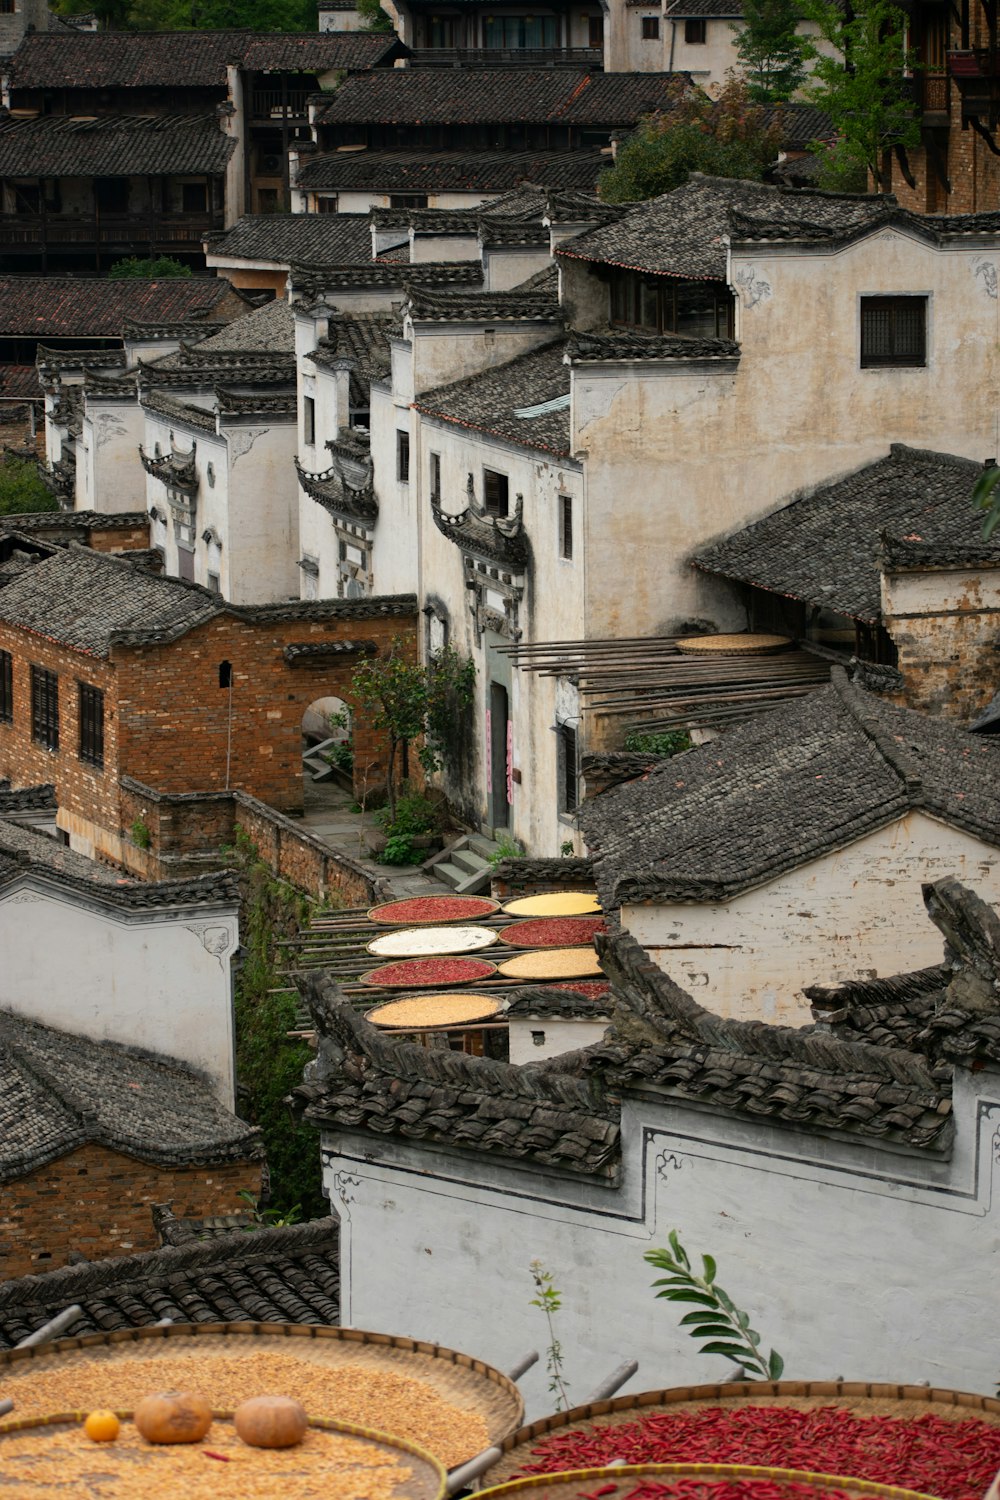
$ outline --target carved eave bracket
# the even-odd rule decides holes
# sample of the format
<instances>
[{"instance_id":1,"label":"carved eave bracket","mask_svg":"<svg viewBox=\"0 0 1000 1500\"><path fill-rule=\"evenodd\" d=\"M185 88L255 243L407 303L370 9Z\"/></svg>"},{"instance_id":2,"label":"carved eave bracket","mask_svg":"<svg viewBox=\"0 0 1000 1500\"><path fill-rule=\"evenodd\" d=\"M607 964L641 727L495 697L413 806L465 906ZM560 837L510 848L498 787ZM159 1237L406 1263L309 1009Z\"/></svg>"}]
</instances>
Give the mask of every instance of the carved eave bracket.
<instances>
[{"instance_id":1,"label":"carved eave bracket","mask_svg":"<svg viewBox=\"0 0 1000 1500\"><path fill-rule=\"evenodd\" d=\"M372 481L372 467L369 460L364 476L364 481L359 487L351 483L342 463L335 459L330 468L321 472L305 471L296 457L295 467L301 489L331 514L335 518L362 528L367 533L373 533L378 518L379 508Z\"/></svg>"},{"instance_id":2,"label":"carved eave bracket","mask_svg":"<svg viewBox=\"0 0 1000 1500\"><path fill-rule=\"evenodd\" d=\"M468 477L466 509L456 514L445 514L438 497L431 496L432 516L440 532L461 549L466 587L478 642L488 630L516 642L521 636L519 617L531 560L530 546L523 524L523 495L517 494L512 513L505 517L493 516L476 499L472 474Z\"/></svg>"}]
</instances>

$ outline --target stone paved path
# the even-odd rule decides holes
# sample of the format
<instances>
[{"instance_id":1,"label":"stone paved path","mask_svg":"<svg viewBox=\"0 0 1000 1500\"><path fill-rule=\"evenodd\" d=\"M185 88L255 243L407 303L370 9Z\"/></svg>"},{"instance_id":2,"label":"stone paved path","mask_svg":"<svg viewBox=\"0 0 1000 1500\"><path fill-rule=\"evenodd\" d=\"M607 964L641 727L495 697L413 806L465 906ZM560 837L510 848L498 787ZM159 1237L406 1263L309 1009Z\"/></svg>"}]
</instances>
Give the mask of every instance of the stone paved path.
<instances>
[{"instance_id":1,"label":"stone paved path","mask_svg":"<svg viewBox=\"0 0 1000 1500\"><path fill-rule=\"evenodd\" d=\"M374 860L361 834L373 827L373 814L351 811L354 805L351 792L335 783L313 783L307 777L304 792L305 810L302 823L309 831L336 851L346 855L363 866L386 894L386 899L403 898L446 893L448 888L421 870L420 866L404 867L381 865Z\"/></svg>"}]
</instances>

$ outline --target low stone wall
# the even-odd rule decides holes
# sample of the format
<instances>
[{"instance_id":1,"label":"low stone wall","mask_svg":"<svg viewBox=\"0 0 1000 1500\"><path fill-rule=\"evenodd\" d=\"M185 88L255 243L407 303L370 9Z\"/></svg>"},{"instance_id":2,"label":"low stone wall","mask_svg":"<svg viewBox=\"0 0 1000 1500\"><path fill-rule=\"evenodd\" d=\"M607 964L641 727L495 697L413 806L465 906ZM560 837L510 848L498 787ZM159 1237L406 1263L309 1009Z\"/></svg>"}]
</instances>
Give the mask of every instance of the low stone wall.
<instances>
[{"instance_id":1,"label":"low stone wall","mask_svg":"<svg viewBox=\"0 0 1000 1500\"><path fill-rule=\"evenodd\" d=\"M332 895L344 906L367 906L379 897L374 882L364 867L346 855L336 853L295 820L242 791L162 793L124 776L121 780L122 863L134 874L150 880L183 878L231 863L225 852L241 831L255 844L263 860L278 875L321 901Z\"/></svg>"},{"instance_id":2,"label":"low stone wall","mask_svg":"<svg viewBox=\"0 0 1000 1500\"><path fill-rule=\"evenodd\" d=\"M594 879L591 859L581 857L569 858L526 858L506 858L497 864L491 882L491 892L494 898L505 901L516 897L563 890L594 889Z\"/></svg>"}]
</instances>

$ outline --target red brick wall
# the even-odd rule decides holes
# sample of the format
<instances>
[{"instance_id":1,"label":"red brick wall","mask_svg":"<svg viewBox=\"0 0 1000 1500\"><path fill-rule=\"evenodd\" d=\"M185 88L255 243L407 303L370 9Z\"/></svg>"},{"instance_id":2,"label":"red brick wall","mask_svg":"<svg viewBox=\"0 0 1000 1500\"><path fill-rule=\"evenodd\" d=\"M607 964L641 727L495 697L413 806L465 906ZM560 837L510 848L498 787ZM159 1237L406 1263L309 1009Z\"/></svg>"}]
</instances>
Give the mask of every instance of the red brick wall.
<instances>
[{"instance_id":1,"label":"red brick wall","mask_svg":"<svg viewBox=\"0 0 1000 1500\"><path fill-rule=\"evenodd\" d=\"M136 549L147 549L150 544L149 522L138 525L125 527L119 526L103 527L96 525L90 527L88 533L89 546L95 551L110 553Z\"/></svg>"},{"instance_id":2,"label":"red brick wall","mask_svg":"<svg viewBox=\"0 0 1000 1500\"><path fill-rule=\"evenodd\" d=\"M0 1280L40 1272L67 1264L72 1250L94 1259L154 1249L158 1246L149 1205L172 1200L177 1216L221 1215L240 1211L239 1191L245 1188L258 1195L261 1184L261 1163L241 1162L171 1169L153 1166L100 1146L88 1144L18 1180L0 1185Z\"/></svg>"}]
</instances>

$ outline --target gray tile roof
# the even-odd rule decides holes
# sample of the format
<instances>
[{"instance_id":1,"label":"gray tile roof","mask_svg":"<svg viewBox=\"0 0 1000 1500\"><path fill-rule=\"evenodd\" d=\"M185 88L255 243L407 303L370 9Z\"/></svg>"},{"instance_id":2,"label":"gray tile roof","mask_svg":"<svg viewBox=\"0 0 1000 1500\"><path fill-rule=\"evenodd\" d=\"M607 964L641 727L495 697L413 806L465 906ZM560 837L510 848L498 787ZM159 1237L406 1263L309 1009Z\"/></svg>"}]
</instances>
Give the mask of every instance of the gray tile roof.
<instances>
[{"instance_id":1,"label":"gray tile roof","mask_svg":"<svg viewBox=\"0 0 1000 1500\"><path fill-rule=\"evenodd\" d=\"M177 1062L108 1041L95 1042L0 1010L0 1181L13 1181L85 1144L95 1143L148 1163L176 1165L257 1159L262 1155L259 1131L240 1120L216 1101L203 1078Z\"/></svg>"},{"instance_id":2,"label":"gray tile roof","mask_svg":"<svg viewBox=\"0 0 1000 1500\"><path fill-rule=\"evenodd\" d=\"M390 371L390 354L388 336L396 321L392 314L369 313L365 314L336 314L330 318L327 335L307 357L316 365L329 368L339 360L348 359L353 362L350 378L351 405L359 409L368 406L371 382L386 378Z\"/></svg>"},{"instance_id":3,"label":"gray tile roof","mask_svg":"<svg viewBox=\"0 0 1000 1500\"><path fill-rule=\"evenodd\" d=\"M289 1227L264 1227L190 1239L149 1252L105 1259L0 1283L0 1348L10 1348L68 1306L79 1304L81 1315L62 1336L72 1338L152 1325L167 1317L176 1323L235 1322L297 1323L336 1327L339 1321L339 1225L331 1217Z\"/></svg>"},{"instance_id":4,"label":"gray tile roof","mask_svg":"<svg viewBox=\"0 0 1000 1500\"><path fill-rule=\"evenodd\" d=\"M742 0L673 0L667 4L664 14L668 20L696 17L734 19L741 19L743 15Z\"/></svg>"},{"instance_id":5,"label":"gray tile roof","mask_svg":"<svg viewBox=\"0 0 1000 1500\"><path fill-rule=\"evenodd\" d=\"M610 1016L616 1003L610 993L604 996L592 999L569 988L561 988L556 985L541 986L527 987L514 991L507 1001L505 1012L508 1017L514 1019L599 1019Z\"/></svg>"},{"instance_id":6,"label":"gray tile roof","mask_svg":"<svg viewBox=\"0 0 1000 1500\"><path fill-rule=\"evenodd\" d=\"M64 115L49 115L34 119L14 119L0 122L0 176L111 176L183 173L221 175L235 149L236 141L222 132L218 118L183 115L133 116L117 115L83 119Z\"/></svg>"},{"instance_id":7,"label":"gray tile roof","mask_svg":"<svg viewBox=\"0 0 1000 1500\"><path fill-rule=\"evenodd\" d=\"M217 599L205 590L176 579L156 576L115 557L73 545L57 552L0 590L0 620L95 656L106 656L116 632L186 629L213 616L220 609Z\"/></svg>"},{"instance_id":8,"label":"gray tile roof","mask_svg":"<svg viewBox=\"0 0 1000 1500\"><path fill-rule=\"evenodd\" d=\"M598 362L613 360L641 360L664 361L687 360L731 360L740 358L740 345L729 339L698 338L680 334L657 335L617 328L574 334L568 341L567 352L573 363Z\"/></svg>"},{"instance_id":9,"label":"gray tile roof","mask_svg":"<svg viewBox=\"0 0 1000 1500\"><path fill-rule=\"evenodd\" d=\"M17 870L20 874L30 865L60 874L74 876L88 884L116 887L122 879L120 872L90 859L60 843L56 838L10 821L3 816L4 812L24 810L9 803L18 797L16 793L0 794L0 856L6 856L17 862ZM0 872L0 888L13 873L8 867L8 872Z\"/></svg>"},{"instance_id":10,"label":"gray tile roof","mask_svg":"<svg viewBox=\"0 0 1000 1500\"><path fill-rule=\"evenodd\" d=\"M483 269L480 261L403 263L378 260L349 267L327 267L293 266L291 270L291 287L305 303L328 299L335 302L337 292L343 287L367 287L382 286L400 290L404 287L468 287L481 285L483 278Z\"/></svg>"},{"instance_id":11,"label":"gray tile roof","mask_svg":"<svg viewBox=\"0 0 1000 1500\"><path fill-rule=\"evenodd\" d=\"M232 228L210 238L207 245L209 255L224 260L270 261L281 265L304 263L315 265L341 265L372 260L372 241L368 216L364 214L264 214L242 216Z\"/></svg>"},{"instance_id":12,"label":"gray tile roof","mask_svg":"<svg viewBox=\"0 0 1000 1500\"><path fill-rule=\"evenodd\" d=\"M892 196L870 199L873 209L870 219L818 219L810 214L797 215L786 212L773 216L767 203L757 203L748 212L737 205L731 216L732 242L743 244L774 241L800 244L805 247L824 248L845 245L874 229L895 227L937 246L958 242L995 246L1000 229L1000 211L963 215L925 215L902 209Z\"/></svg>"},{"instance_id":13,"label":"gray tile roof","mask_svg":"<svg viewBox=\"0 0 1000 1500\"><path fill-rule=\"evenodd\" d=\"M946 454L918 450L894 443L889 455L815 491L695 554L691 563L701 569L871 623L881 620L881 558L887 549L882 538L890 538L889 549L901 562L913 564L915 551L923 561L946 558L955 548L972 548L995 560L1000 558L1000 533L985 549L981 541L981 519L968 499L981 465Z\"/></svg>"},{"instance_id":14,"label":"gray tile roof","mask_svg":"<svg viewBox=\"0 0 1000 1500\"><path fill-rule=\"evenodd\" d=\"M502 192L527 182L553 188L592 189L610 162L597 148L569 151L472 152L448 151L422 153L369 150L318 154L303 162L298 181L301 188L312 191L346 191L353 190L429 192L437 191Z\"/></svg>"},{"instance_id":15,"label":"gray tile roof","mask_svg":"<svg viewBox=\"0 0 1000 1500\"><path fill-rule=\"evenodd\" d=\"M842 668L835 668L831 685L783 705L712 742L654 767L645 775L583 803L579 820L591 852L602 905L607 911L631 900L723 901L843 846L918 807L994 846L1000 846L1000 748L942 719L895 707L849 683Z\"/></svg>"},{"instance_id":16,"label":"gray tile roof","mask_svg":"<svg viewBox=\"0 0 1000 1500\"><path fill-rule=\"evenodd\" d=\"M473 377L424 393L414 405L426 415L492 435L525 447L534 448L567 457L570 450L570 423L568 399L570 388L570 370L565 361L566 341L560 340ZM449 509L453 509L448 496L443 497Z\"/></svg>"},{"instance_id":17,"label":"gray tile roof","mask_svg":"<svg viewBox=\"0 0 1000 1500\"><path fill-rule=\"evenodd\" d=\"M526 292L522 287L506 291L458 292L438 291L432 288L420 288L410 287L404 312L408 311L415 321L487 321L491 323L502 321L532 321L537 320L562 322L563 316L557 299L546 290L533 290Z\"/></svg>"},{"instance_id":18,"label":"gray tile roof","mask_svg":"<svg viewBox=\"0 0 1000 1500\"><path fill-rule=\"evenodd\" d=\"M129 320L179 323L216 317L218 305L234 297L234 288L224 278L204 276L162 278L156 280L77 277L66 278L0 274L0 337L121 337Z\"/></svg>"},{"instance_id":19,"label":"gray tile roof","mask_svg":"<svg viewBox=\"0 0 1000 1500\"><path fill-rule=\"evenodd\" d=\"M295 347L293 313L285 299L277 299L236 319L194 346L197 356L210 355L217 352L257 352L294 355Z\"/></svg>"},{"instance_id":20,"label":"gray tile roof","mask_svg":"<svg viewBox=\"0 0 1000 1500\"><path fill-rule=\"evenodd\" d=\"M13 789L5 779L0 785L0 816L27 811L56 810L57 804L54 785L50 783Z\"/></svg>"},{"instance_id":21,"label":"gray tile roof","mask_svg":"<svg viewBox=\"0 0 1000 1500\"><path fill-rule=\"evenodd\" d=\"M730 232L730 210L741 208L759 212L770 220L814 224L825 230L851 228L876 221L882 213L879 199L792 191L755 182L707 177L693 173L685 185L639 205L615 222L587 232L559 245L557 254L649 272L698 279L724 280L726 273L726 250L722 238Z\"/></svg>"}]
</instances>

